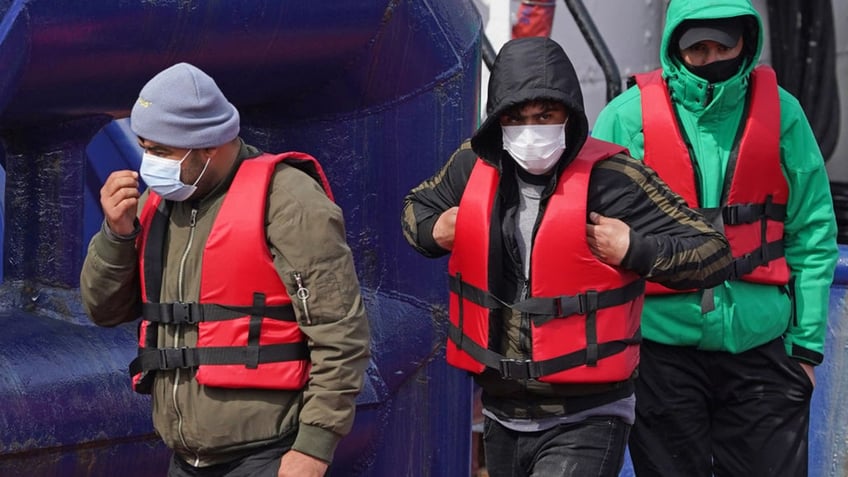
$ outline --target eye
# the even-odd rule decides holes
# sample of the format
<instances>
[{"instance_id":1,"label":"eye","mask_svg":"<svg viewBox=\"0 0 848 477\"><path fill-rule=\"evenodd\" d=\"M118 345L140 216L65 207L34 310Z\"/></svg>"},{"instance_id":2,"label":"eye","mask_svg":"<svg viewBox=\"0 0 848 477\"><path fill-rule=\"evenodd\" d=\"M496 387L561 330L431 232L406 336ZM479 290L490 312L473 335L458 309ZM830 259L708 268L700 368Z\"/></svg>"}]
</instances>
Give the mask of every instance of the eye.
<instances>
[{"instance_id":1,"label":"eye","mask_svg":"<svg viewBox=\"0 0 848 477\"><path fill-rule=\"evenodd\" d=\"M500 123L503 125L508 125L517 123L521 119L517 116L513 115L503 115L500 119Z\"/></svg>"}]
</instances>

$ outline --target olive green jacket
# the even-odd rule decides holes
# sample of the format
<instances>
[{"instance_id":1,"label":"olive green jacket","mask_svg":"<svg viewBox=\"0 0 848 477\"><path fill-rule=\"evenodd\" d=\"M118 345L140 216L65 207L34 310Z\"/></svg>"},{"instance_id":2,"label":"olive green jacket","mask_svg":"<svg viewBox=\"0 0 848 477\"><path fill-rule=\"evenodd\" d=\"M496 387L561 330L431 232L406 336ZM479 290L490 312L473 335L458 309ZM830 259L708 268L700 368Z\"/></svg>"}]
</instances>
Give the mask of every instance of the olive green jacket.
<instances>
[{"instance_id":1,"label":"olive green jacket","mask_svg":"<svg viewBox=\"0 0 848 477\"><path fill-rule=\"evenodd\" d=\"M351 429L355 411L355 396L360 392L369 358L369 330L351 252L346 242L342 210L327 197L319 184L297 168L279 163L269 186L266 216L267 243L280 276L290 294L300 328L307 337L312 365L308 383L302 391L215 388L197 384L193 368L158 372L152 390L154 428L167 445L191 465L206 466L238 458L263 445L294 438L294 449L330 463L338 441ZM135 240L118 238L104 227L92 238L82 269L80 283L83 304L92 321L101 326L112 326L139 318L141 301L138 259ZM201 258L205 243L239 163L261 152L243 144L236 164L227 178L201 201L174 202L165 245L161 298L163 302L196 302L199 298ZM197 338L196 325L159 324L159 347L194 346ZM304 286L309 289L308 322L291 273L300 272ZM190 228L191 213L196 213L196 225Z\"/></svg>"}]
</instances>

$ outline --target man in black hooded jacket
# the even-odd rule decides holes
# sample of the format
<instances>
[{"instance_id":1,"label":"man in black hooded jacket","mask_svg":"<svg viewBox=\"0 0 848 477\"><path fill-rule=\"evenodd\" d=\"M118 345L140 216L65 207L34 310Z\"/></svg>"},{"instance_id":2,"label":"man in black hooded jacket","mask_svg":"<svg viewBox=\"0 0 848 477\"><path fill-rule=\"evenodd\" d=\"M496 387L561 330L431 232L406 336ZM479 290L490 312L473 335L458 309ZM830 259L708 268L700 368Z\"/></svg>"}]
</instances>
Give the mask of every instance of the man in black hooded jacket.
<instances>
[{"instance_id":1,"label":"man in black hooded jacket","mask_svg":"<svg viewBox=\"0 0 848 477\"><path fill-rule=\"evenodd\" d=\"M645 278L679 289L711 287L725 280L732 259L726 239L680 199L650 170L628 156L625 149L589 137L579 82L568 57L557 43L544 37L514 39L503 46L491 71L486 120L438 173L412 190L405 198L402 222L406 240L425 257L438 257L450 253L450 320L447 362L472 373L483 391L485 456L490 476L617 476L622 466L627 437L634 418L633 378L638 361L639 325Z\"/></svg>"}]
</instances>

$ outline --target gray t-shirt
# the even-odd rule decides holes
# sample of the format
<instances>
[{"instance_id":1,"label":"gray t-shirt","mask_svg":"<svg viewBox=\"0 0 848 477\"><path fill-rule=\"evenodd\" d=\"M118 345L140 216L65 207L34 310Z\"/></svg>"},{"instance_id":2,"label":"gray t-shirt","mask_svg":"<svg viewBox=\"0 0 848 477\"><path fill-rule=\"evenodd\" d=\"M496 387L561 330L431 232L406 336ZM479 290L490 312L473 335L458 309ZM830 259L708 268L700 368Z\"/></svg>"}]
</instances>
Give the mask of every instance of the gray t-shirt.
<instances>
[{"instance_id":1,"label":"gray t-shirt","mask_svg":"<svg viewBox=\"0 0 848 477\"><path fill-rule=\"evenodd\" d=\"M519 192L519 204L516 217L515 239L520 252L523 265L523 272L525 277L529 276L530 262L531 244L533 229L538 216L541 196L546 185L540 184L531 184L524 181L517 176Z\"/></svg>"}]
</instances>

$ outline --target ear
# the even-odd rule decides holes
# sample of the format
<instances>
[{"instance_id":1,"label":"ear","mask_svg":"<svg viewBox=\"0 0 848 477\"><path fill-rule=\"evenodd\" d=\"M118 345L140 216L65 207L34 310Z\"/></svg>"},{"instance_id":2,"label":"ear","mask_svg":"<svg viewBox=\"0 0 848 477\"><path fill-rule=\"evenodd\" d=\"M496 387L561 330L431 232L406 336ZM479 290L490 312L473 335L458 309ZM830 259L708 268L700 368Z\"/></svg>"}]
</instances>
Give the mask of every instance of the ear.
<instances>
[{"instance_id":1,"label":"ear","mask_svg":"<svg viewBox=\"0 0 848 477\"><path fill-rule=\"evenodd\" d=\"M217 154L220 149L219 147L209 147L207 148L203 148L201 151L204 157L207 158L213 158Z\"/></svg>"}]
</instances>

